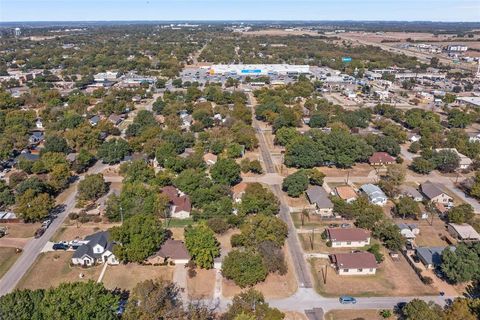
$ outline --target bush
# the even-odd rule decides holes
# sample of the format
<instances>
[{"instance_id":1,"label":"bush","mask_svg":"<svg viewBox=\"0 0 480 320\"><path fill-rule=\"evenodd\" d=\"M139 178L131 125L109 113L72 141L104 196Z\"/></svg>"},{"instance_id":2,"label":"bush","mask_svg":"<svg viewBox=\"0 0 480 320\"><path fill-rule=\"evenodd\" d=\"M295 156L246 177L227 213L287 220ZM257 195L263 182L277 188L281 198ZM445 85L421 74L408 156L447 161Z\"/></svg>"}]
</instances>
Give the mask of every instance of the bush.
<instances>
[{"instance_id":1,"label":"bush","mask_svg":"<svg viewBox=\"0 0 480 320\"><path fill-rule=\"evenodd\" d=\"M76 212L70 212L68 216L70 220L77 220L79 218L79 214Z\"/></svg>"},{"instance_id":2,"label":"bush","mask_svg":"<svg viewBox=\"0 0 480 320\"><path fill-rule=\"evenodd\" d=\"M427 284L425 285L429 285L433 283L433 279L430 277L426 276L422 276L421 279L422 283Z\"/></svg>"},{"instance_id":3,"label":"bush","mask_svg":"<svg viewBox=\"0 0 480 320\"><path fill-rule=\"evenodd\" d=\"M238 247L243 246L244 242L243 236L240 234L233 234L230 240L232 247Z\"/></svg>"},{"instance_id":4,"label":"bush","mask_svg":"<svg viewBox=\"0 0 480 320\"><path fill-rule=\"evenodd\" d=\"M295 172L284 179L282 185L282 190L287 192L290 197L298 197L308 188L309 182L309 178L307 174L304 170L300 170Z\"/></svg>"},{"instance_id":5,"label":"bush","mask_svg":"<svg viewBox=\"0 0 480 320\"><path fill-rule=\"evenodd\" d=\"M217 234L222 234L226 232L229 228L229 224L224 220L220 218L212 218L207 220L207 226L211 229Z\"/></svg>"}]
</instances>

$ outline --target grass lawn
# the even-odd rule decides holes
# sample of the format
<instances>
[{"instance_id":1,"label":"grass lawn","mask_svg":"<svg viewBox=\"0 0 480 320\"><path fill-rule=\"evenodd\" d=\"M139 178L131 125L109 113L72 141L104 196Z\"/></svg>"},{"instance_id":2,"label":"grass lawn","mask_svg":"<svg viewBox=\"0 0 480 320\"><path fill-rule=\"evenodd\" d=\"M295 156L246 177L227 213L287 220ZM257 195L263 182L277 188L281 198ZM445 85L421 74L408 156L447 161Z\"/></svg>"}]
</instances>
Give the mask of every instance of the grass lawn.
<instances>
[{"instance_id":1,"label":"grass lawn","mask_svg":"<svg viewBox=\"0 0 480 320\"><path fill-rule=\"evenodd\" d=\"M213 268L209 270L197 268L196 271L197 273L195 277L191 278L187 276L187 285L189 298L194 300L203 299L209 299L213 298L213 296L215 285L216 272Z\"/></svg>"},{"instance_id":2,"label":"grass lawn","mask_svg":"<svg viewBox=\"0 0 480 320\"><path fill-rule=\"evenodd\" d=\"M170 266L159 266L141 265L134 263L130 263L128 264L122 264L114 266L108 266L102 281L106 288L112 289L117 288L131 290L140 282L151 279L156 280L162 279L171 281L173 278L173 273L174 267Z\"/></svg>"},{"instance_id":3,"label":"grass lawn","mask_svg":"<svg viewBox=\"0 0 480 320\"><path fill-rule=\"evenodd\" d=\"M333 310L326 313L324 317L325 320L351 320L360 319L377 320L384 319L379 314L379 310L356 310ZM394 317L391 317L387 319L394 319Z\"/></svg>"},{"instance_id":4,"label":"grass lawn","mask_svg":"<svg viewBox=\"0 0 480 320\"><path fill-rule=\"evenodd\" d=\"M433 295L439 293L432 286L424 285L402 255L399 261L393 261L384 251L385 259L381 264L375 275L361 276L339 276L329 264L328 260L324 259L311 259L310 261L315 282L315 288L321 295L330 296L350 295L357 296L399 296L422 295ZM327 283L324 285L322 269L324 270L327 264Z\"/></svg>"},{"instance_id":5,"label":"grass lawn","mask_svg":"<svg viewBox=\"0 0 480 320\"><path fill-rule=\"evenodd\" d=\"M73 252L65 252L51 252L41 253L38 258L26 274L20 281L17 287L19 289L34 289L55 287L64 282L69 282L93 280L96 281L100 274L102 266L101 265L89 268L71 267L69 263L70 263ZM80 278L80 274L84 274L83 278Z\"/></svg>"},{"instance_id":6,"label":"grass lawn","mask_svg":"<svg viewBox=\"0 0 480 320\"><path fill-rule=\"evenodd\" d=\"M8 234L4 237L11 238L28 238L33 237L35 232L41 225L41 223L0 223L0 227L6 227L8 231Z\"/></svg>"},{"instance_id":7,"label":"grass lawn","mask_svg":"<svg viewBox=\"0 0 480 320\"><path fill-rule=\"evenodd\" d=\"M329 223L333 223L332 220L328 220L328 223L326 220L322 220L319 216L314 214L310 214L309 216L304 218L304 226L302 227L306 228L311 229L312 227L319 228L329 224ZM293 221L296 228L302 228L301 217L301 212L292 212L291 215ZM339 222L343 223L343 220Z\"/></svg>"},{"instance_id":8,"label":"grass lawn","mask_svg":"<svg viewBox=\"0 0 480 320\"><path fill-rule=\"evenodd\" d=\"M14 248L0 247L0 278L4 277L3 276L15 262L20 255L16 253L16 249Z\"/></svg>"},{"instance_id":9,"label":"grass lawn","mask_svg":"<svg viewBox=\"0 0 480 320\"><path fill-rule=\"evenodd\" d=\"M293 265L289 254L286 248L284 247L284 251L288 270L285 275L273 274L269 274L264 282L258 284L252 287L264 294L265 298L284 298L293 295L297 289L297 283L293 268ZM231 280L223 279L222 284L222 294L226 297L232 297L243 290Z\"/></svg>"},{"instance_id":10,"label":"grass lawn","mask_svg":"<svg viewBox=\"0 0 480 320\"><path fill-rule=\"evenodd\" d=\"M172 218L173 219L168 219L166 224L165 225L166 228L179 227L185 227L189 225L193 225L194 223L193 218L182 219L178 219ZM163 221L162 222L163 224Z\"/></svg>"}]
</instances>

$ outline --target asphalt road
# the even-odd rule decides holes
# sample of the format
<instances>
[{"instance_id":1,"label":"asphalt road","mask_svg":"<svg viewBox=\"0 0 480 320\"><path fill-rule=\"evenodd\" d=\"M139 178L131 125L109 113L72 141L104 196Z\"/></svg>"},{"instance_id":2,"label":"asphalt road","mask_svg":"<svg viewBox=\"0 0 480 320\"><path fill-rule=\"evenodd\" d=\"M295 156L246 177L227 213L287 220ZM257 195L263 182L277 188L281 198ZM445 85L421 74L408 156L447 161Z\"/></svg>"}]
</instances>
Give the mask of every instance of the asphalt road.
<instances>
[{"instance_id":1,"label":"asphalt road","mask_svg":"<svg viewBox=\"0 0 480 320\"><path fill-rule=\"evenodd\" d=\"M302 249L295 230L295 227L291 218L289 208L283 197L281 189L279 185L272 185L271 188L274 193L280 201L280 208L279 217L287 224L288 232L287 243L294 266L296 277L300 288L312 288L313 286L309 268L305 260ZM273 162L262 131L257 121L254 118L253 124L257 134L260 149L267 173L277 173L275 166ZM249 94L251 104L254 105L253 98Z\"/></svg>"},{"instance_id":2,"label":"asphalt road","mask_svg":"<svg viewBox=\"0 0 480 320\"><path fill-rule=\"evenodd\" d=\"M67 197L61 204L65 204L65 210L59 214L52 222L50 226L40 238L30 240L25 246L21 255L4 276L0 280L0 296L2 296L13 291L18 283L31 267L46 244L51 239L58 229L63 223L65 219L75 206L78 181L82 180L84 175L83 175L63 193L68 193ZM91 174L102 172L107 166L98 162L86 173Z\"/></svg>"}]
</instances>

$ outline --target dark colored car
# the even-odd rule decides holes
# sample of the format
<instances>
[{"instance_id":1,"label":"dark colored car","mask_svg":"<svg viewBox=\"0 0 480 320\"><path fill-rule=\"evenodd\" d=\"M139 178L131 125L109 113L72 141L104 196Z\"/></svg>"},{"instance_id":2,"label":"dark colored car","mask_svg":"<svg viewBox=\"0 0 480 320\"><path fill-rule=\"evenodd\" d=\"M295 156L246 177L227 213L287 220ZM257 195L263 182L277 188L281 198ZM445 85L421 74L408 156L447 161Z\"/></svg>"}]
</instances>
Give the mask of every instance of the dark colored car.
<instances>
[{"instance_id":1,"label":"dark colored car","mask_svg":"<svg viewBox=\"0 0 480 320\"><path fill-rule=\"evenodd\" d=\"M52 250L65 250L69 249L69 246L63 243L55 243L52 248L54 249Z\"/></svg>"},{"instance_id":2,"label":"dark colored car","mask_svg":"<svg viewBox=\"0 0 480 320\"><path fill-rule=\"evenodd\" d=\"M44 234L45 230L44 228L40 228L36 230L34 236L36 239L39 238Z\"/></svg>"}]
</instances>

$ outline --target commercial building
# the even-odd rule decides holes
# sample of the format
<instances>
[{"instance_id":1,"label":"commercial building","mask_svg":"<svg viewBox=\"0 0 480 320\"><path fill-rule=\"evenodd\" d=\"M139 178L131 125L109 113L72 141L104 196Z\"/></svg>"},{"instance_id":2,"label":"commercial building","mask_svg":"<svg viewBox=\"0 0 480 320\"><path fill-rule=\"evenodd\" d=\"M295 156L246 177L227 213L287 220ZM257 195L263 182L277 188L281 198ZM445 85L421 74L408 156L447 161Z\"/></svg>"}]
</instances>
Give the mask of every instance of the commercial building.
<instances>
[{"instance_id":1,"label":"commercial building","mask_svg":"<svg viewBox=\"0 0 480 320\"><path fill-rule=\"evenodd\" d=\"M226 65L220 64L208 67L208 73L211 75L238 76L265 76L282 75L286 76L306 74L311 74L310 66L306 65L299 65L277 64L236 64Z\"/></svg>"}]
</instances>

